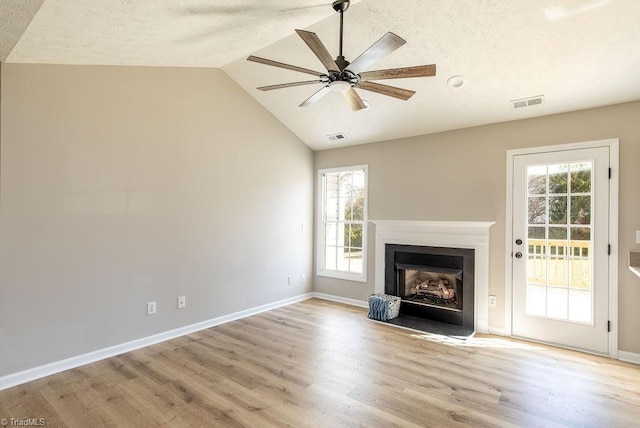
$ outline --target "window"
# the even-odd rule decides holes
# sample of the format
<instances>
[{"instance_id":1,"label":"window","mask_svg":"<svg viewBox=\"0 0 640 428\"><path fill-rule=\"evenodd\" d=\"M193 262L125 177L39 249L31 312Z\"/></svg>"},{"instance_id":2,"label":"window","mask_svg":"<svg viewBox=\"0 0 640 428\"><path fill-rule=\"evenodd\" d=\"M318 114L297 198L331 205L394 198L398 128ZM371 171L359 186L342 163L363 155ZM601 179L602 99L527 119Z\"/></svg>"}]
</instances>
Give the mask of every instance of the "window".
<instances>
[{"instance_id":1,"label":"window","mask_svg":"<svg viewBox=\"0 0 640 428\"><path fill-rule=\"evenodd\" d=\"M318 275L366 282L366 251L367 197L367 165L319 170L318 183L319 187L318 192L319 201L318 205L317 258Z\"/></svg>"}]
</instances>

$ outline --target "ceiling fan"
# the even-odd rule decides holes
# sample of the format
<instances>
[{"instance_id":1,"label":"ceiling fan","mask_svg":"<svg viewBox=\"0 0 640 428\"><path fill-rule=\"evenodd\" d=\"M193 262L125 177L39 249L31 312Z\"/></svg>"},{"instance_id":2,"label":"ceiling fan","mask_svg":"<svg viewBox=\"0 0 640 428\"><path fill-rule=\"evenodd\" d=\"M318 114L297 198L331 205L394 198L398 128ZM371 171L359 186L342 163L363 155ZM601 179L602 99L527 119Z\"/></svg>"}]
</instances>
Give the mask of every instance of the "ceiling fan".
<instances>
[{"instance_id":1,"label":"ceiling fan","mask_svg":"<svg viewBox=\"0 0 640 428\"><path fill-rule=\"evenodd\" d=\"M317 76L317 80L295 82L259 87L258 90L267 91L291 87L324 83L323 87L302 103L300 107L308 106L316 102L329 92L334 91L342 92L354 112L367 107L354 88L358 88L407 101L416 92L400 88L377 83L372 81L386 79L436 76L436 64L371 71L364 71L370 66L380 60L407 42L392 32L387 33L359 56L352 62L347 61L343 55L343 33L344 13L350 5L350 0L335 0L332 5L333 9L340 14L340 39L339 54L334 61L331 55L315 33L303 30L295 30L326 68L327 72L320 72L263 58L251 55L246 60L263 64Z\"/></svg>"}]
</instances>

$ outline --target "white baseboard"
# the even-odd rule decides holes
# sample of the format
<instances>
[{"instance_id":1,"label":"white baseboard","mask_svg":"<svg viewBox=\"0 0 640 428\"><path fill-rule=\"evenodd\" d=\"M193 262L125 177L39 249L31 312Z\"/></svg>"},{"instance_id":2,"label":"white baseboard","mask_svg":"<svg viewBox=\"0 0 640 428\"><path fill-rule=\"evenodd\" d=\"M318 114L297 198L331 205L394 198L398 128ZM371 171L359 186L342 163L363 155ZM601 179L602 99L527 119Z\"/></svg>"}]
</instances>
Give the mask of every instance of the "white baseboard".
<instances>
[{"instance_id":1,"label":"white baseboard","mask_svg":"<svg viewBox=\"0 0 640 428\"><path fill-rule=\"evenodd\" d=\"M368 309L368 303L364 301L316 292L312 292L253 308L237 312L139 339L47 364L11 374L0 377L0 391L15 386L58 373L148 346L216 326L312 298L316 298ZM622 351L618 351L618 360L640 365L640 354ZM505 336L504 329L489 326L489 334Z\"/></svg>"},{"instance_id":2,"label":"white baseboard","mask_svg":"<svg viewBox=\"0 0 640 428\"><path fill-rule=\"evenodd\" d=\"M501 336L506 336L505 329L503 328L501 328L489 326L488 330L489 332L489 334Z\"/></svg>"},{"instance_id":3,"label":"white baseboard","mask_svg":"<svg viewBox=\"0 0 640 428\"><path fill-rule=\"evenodd\" d=\"M148 346L236 320L295 303L314 297L314 292L305 294L282 300L250 309L237 312L201 322L182 327L106 348L36 367L0 377L0 391L8 388L71 369Z\"/></svg>"},{"instance_id":4,"label":"white baseboard","mask_svg":"<svg viewBox=\"0 0 640 428\"><path fill-rule=\"evenodd\" d=\"M364 308L368 308L368 302L359 300L321 293L313 292L311 297L313 297L321 299L349 305Z\"/></svg>"},{"instance_id":5,"label":"white baseboard","mask_svg":"<svg viewBox=\"0 0 640 428\"><path fill-rule=\"evenodd\" d=\"M618 353L618 359L621 361L627 362L640 365L640 354L636 353L628 352L619 350Z\"/></svg>"}]
</instances>

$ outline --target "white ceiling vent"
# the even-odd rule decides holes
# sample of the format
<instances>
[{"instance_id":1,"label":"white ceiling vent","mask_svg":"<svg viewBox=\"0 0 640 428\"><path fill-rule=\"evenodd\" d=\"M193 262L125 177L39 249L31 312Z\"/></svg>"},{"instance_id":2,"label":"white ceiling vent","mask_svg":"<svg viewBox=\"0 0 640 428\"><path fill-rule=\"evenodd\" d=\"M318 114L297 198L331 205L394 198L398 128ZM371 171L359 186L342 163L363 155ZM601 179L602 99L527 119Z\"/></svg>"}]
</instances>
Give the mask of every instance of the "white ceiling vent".
<instances>
[{"instance_id":1,"label":"white ceiling vent","mask_svg":"<svg viewBox=\"0 0 640 428\"><path fill-rule=\"evenodd\" d=\"M512 100L510 101L515 109L519 108L535 106L536 105L540 105L544 103L544 95L540 95L536 96L522 99Z\"/></svg>"},{"instance_id":2,"label":"white ceiling vent","mask_svg":"<svg viewBox=\"0 0 640 428\"><path fill-rule=\"evenodd\" d=\"M346 135L342 133L339 133L335 134L327 135L327 136L330 141L343 140L347 139Z\"/></svg>"}]
</instances>

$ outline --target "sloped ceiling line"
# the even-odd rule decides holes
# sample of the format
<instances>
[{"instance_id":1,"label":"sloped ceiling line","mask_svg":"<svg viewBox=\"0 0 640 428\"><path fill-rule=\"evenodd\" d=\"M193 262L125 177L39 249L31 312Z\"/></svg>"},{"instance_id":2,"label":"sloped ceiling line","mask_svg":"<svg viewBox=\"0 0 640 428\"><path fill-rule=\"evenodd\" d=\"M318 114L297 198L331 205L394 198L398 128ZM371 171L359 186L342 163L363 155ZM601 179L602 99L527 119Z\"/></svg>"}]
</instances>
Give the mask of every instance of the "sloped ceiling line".
<instances>
[{"instance_id":1,"label":"sloped ceiling line","mask_svg":"<svg viewBox=\"0 0 640 428\"><path fill-rule=\"evenodd\" d=\"M0 62L4 62L7 58L41 7L45 0L2 0L0 3Z\"/></svg>"},{"instance_id":2,"label":"sloped ceiling line","mask_svg":"<svg viewBox=\"0 0 640 428\"><path fill-rule=\"evenodd\" d=\"M250 54L314 70L324 69L293 29L314 31L333 56L337 56L339 17L331 7L332 0L235 0L0 0L0 59L10 63L200 67L220 68L310 147L316 150L375 142L640 100L640 0L401 0L353 0L345 16L344 56L351 60L390 30L406 40L406 44L374 65L375 70L436 63L436 77L394 80L392 85L417 92L408 102L358 90L371 107L353 113L339 93L330 93L309 107L297 106L320 88L310 85L263 92L255 88L302 80L300 73L245 61ZM544 94L545 103L525 109L515 109L509 101ZM465 84L459 88L447 86L447 79L455 75L464 76ZM332 141L327 136L343 132L348 138Z\"/></svg>"}]
</instances>

